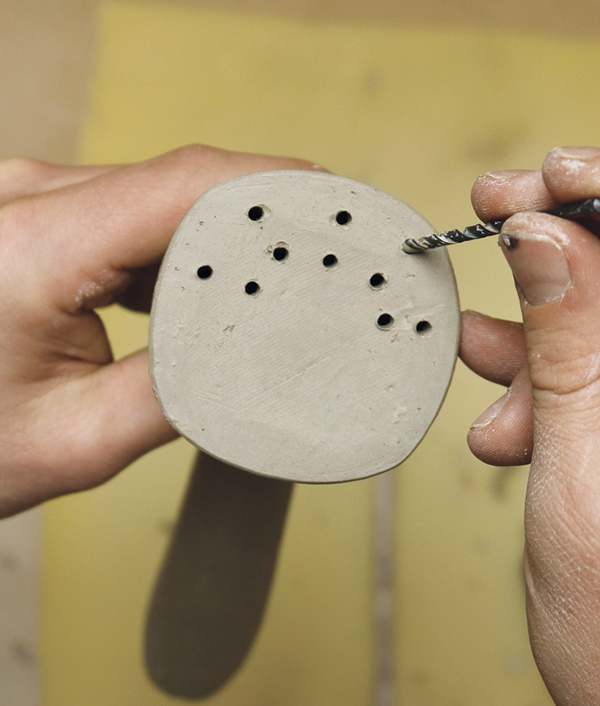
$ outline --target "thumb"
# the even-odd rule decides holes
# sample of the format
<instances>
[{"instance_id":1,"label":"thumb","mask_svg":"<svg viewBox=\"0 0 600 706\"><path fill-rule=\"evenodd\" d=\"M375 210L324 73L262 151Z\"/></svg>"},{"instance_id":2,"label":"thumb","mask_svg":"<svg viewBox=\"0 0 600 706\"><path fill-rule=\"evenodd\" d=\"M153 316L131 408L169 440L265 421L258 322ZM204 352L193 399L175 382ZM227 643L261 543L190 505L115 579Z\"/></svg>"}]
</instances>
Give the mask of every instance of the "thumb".
<instances>
[{"instance_id":1,"label":"thumb","mask_svg":"<svg viewBox=\"0 0 600 706\"><path fill-rule=\"evenodd\" d=\"M594 320L599 319L600 285L600 241L580 225L538 213L521 213L510 218L502 229L501 246L513 273L519 293L527 347L530 376L533 387L535 409L565 416L570 405L565 403L564 395L581 392L596 382L600 372L600 326L594 326Z\"/></svg>"},{"instance_id":2,"label":"thumb","mask_svg":"<svg viewBox=\"0 0 600 706\"><path fill-rule=\"evenodd\" d=\"M556 703L594 704L600 702L600 602L597 579L600 574L600 477L598 470L600 458L600 242L582 226L543 214L523 213L511 217L504 225L500 243L516 280L522 309L533 404L533 449L525 512L526 546L525 559L528 590L527 605L532 647L540 670Z\"/></svg>"}]
</instances>

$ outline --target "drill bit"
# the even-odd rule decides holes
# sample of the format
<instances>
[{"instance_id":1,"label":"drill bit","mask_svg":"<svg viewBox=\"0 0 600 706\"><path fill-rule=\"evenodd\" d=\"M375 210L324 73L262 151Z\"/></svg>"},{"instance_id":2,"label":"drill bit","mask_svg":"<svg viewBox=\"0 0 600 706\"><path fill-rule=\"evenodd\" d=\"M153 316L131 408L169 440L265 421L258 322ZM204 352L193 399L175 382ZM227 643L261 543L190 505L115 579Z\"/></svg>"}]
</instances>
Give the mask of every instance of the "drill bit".
<instances>
[{"instance_id":1,"label":"drill bit","mask_svg":"<svg viewBox=\"0 0 600 706\"><path fill-rule=\"evenodd\" d=\"M506 219L498 219L485 224L477 224L461 230L456 229L415 239L406 239L402 246L402 250L410 255L456 243L460 243L479 239L499 234L502 226ZM600 198L592 198L586 200L565 205L542 211L544 213L564 218L570 220L576 220L585 218L590 215L600 213Z\"/></svg>"}]
</instances>

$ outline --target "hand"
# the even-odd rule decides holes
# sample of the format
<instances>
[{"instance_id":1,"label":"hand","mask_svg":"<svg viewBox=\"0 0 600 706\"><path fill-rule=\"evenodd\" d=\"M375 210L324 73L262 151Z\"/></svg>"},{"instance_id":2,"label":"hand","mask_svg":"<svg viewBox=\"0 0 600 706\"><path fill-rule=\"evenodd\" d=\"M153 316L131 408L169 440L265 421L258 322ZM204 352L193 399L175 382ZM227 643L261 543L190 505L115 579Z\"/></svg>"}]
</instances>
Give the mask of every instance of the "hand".
<instances>
[{"instance_id":1,"label":"hand","mask_svg":"<svg viewBox=\"0 0 600 706\"><path fill-rule=\"evenodd\" d=\"M503 226L500 244L514 275L521 303L524 326L471 313L465 314L461 350L462 359L481 376L510 387L507 393L475 422L467 439L474 454L488 464L507 465L531 462L525 512L525 567L527 582L527 610L533 654L556 705L589 706L600 704L600 240L594 235L600 223L591 220L584 225L542 214L522 211L543 209L600 195L600 148L568 148L552 150L546 157L541 172L504 172L480 176L471 194L476 211L484 221L513 215Z\"/></svg>"},{"instance_id":2,"label":"hand","mask_svg":"<svg viewBox=\"0 0 600 706\"><path fill-rule=\"evenodd\" d=\"M115 302L148 312L156 272L173 232L194 201L211 185L244 173L274 169L315 169L310 164L296 160L232 153L194 145L137 165L101 167L60 167L20 159L0 163L0 516L9 515L61 494L87 489L106 481L139 456L177 436L164 419L151 391L146 350L115 363L101 320L93 309Z\"/></svg>"}]
</instances>

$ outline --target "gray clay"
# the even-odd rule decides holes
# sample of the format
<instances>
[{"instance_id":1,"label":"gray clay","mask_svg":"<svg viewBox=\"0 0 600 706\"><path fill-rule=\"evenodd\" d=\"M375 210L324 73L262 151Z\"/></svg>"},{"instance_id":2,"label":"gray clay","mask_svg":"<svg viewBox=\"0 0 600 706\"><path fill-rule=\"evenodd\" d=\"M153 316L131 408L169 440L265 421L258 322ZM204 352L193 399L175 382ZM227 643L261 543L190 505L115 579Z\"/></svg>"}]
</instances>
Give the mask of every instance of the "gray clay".
<instances>
[{"instance_id":1,"label":"gray clay","mask_svg":"<svg viewBox=\"0 0 600 706\"><path fill-rule=\"evenodd\" d=\"M459 311L453 271L444 250L408 256L400 248L405 239L429 235L434 229L409 206L372 187L334 175L301 171L277 171L244 176L216 186L199 199L182 222L165 257L156 290L151 323L151 373L156 395L167 419L177 431L205 452L236 467L266 476L299 482L328 483L364 478L387 470L401 463L422 439L443 401L455 364L459 327Z\"/></svg>"}]
</instances>

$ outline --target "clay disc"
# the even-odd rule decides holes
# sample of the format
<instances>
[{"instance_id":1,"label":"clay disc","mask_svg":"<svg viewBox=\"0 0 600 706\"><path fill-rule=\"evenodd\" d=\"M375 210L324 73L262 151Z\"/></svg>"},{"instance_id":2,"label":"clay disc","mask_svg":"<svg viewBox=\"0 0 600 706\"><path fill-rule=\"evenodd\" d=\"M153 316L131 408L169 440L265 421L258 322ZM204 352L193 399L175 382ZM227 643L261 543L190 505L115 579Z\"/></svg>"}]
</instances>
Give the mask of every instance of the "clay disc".
<instances>
[{"instance_id":1,"label":"clay disc","mask_svg":"<svg viewBox=\"0 0 600 706\"><path fill-rule=\"evenodd\" d=\"M422 439L443 401L455 365L459 328L459 309L453 272L446 252L441 249L411 256L401 251L403 239L428 235L435 231L422 217L404 203L376 189L339 176L305 171L276 171L248 175L217 185L199 198L178 228L163 262L153 302L150 336L151 372L155 393L168 422L195 446L232 465L267 476L301 482L320 483L347 481L383 472L402 462Z\"/></svg>"}]
</instances>

